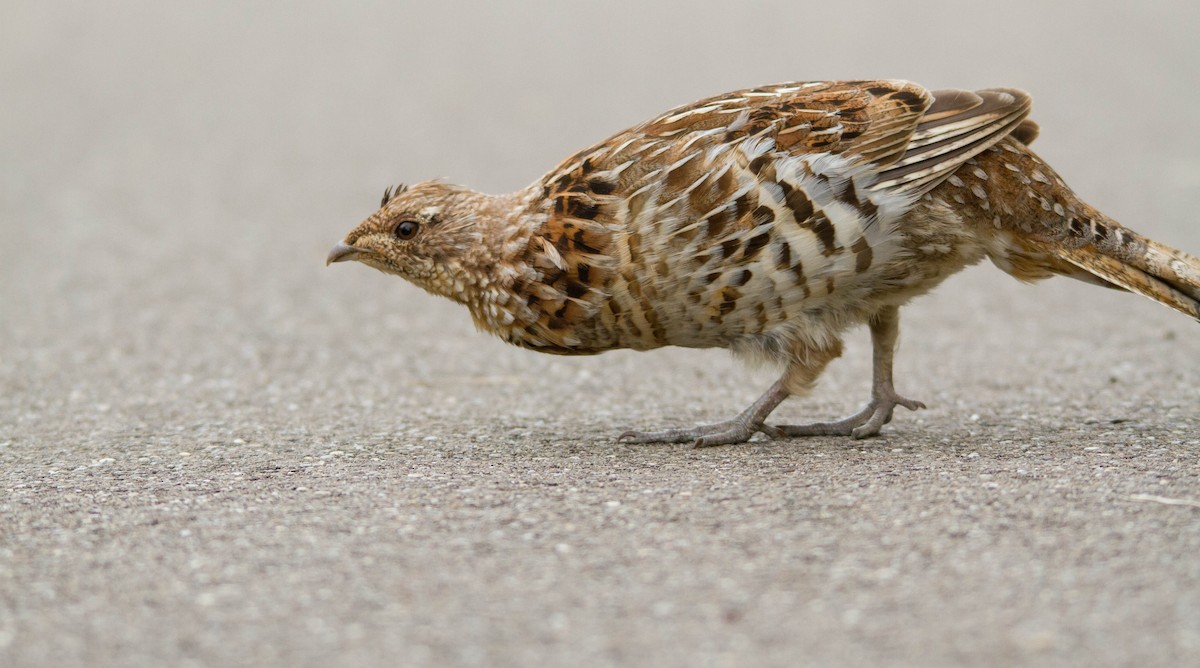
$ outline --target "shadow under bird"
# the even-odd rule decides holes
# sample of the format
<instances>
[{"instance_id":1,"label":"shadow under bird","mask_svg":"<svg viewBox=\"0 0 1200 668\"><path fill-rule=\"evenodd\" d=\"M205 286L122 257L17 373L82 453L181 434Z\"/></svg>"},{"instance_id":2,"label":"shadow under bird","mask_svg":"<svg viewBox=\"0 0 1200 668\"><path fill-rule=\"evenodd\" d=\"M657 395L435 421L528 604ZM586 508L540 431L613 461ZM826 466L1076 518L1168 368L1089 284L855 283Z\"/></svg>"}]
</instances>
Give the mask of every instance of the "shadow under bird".
<instances>
[{"instance_id":1,"label":"shadow under bird","mask_svg":"<svg viewBox=\"0 0 1200 668\"><path fill-rule=\"evenodd\" d=\"M478 327L530 350L570 355L667 346L720 347L782 365L782 376L755 402L731 420L692 429L626 432L620 438L635 442L694 442L698 447L743 442L759 431L773 437L824 435L873 436L891 419L894 407L924 408L894 391L892 373L899 307L952 274L985 258L1023 282L1061 275L1146 296L1200 320L1200 259L1140 236L1083 202L1028 148L1039 132L1029 115L1030 96L1014 89L930 91L905 81L790 82L727 93L669 111L578 153L521 192L493 196L436 181L386 191L380 208L331 249L327 263L356 260L467 306ZM837 421L798 425L768 425L765 419L785 398L809 391L827 364L842 353L842 332L862 322L871 329L874 364L871 400L861 411Z\"/></svg>"}]
</instances>

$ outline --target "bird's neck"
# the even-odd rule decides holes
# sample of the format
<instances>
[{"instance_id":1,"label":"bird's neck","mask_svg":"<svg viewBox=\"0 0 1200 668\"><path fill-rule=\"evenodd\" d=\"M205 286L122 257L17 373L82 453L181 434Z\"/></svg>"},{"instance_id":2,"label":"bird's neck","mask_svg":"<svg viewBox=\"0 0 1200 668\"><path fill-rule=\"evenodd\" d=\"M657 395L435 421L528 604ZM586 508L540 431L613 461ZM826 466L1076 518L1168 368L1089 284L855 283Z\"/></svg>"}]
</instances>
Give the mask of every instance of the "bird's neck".
<instances>
[{"instance_id":1,"label":"bird's neck","mask_svg":"<svg viewBox=\"0 0 1200 668\"><path fill-rule=\"evenodd\" d=\"M468 307L477 326L507 339L511 331L531 324L533 317L518 286L529 280L533 270L528 263L528 251L531 238L546 217L535 210L536 193L528 190L504 195L483 195L475 205L479 216L476 222L480 242L475 253L461 257L458 266L447 267L455 285L445 296Z\"/></svg>"}]
</instances>

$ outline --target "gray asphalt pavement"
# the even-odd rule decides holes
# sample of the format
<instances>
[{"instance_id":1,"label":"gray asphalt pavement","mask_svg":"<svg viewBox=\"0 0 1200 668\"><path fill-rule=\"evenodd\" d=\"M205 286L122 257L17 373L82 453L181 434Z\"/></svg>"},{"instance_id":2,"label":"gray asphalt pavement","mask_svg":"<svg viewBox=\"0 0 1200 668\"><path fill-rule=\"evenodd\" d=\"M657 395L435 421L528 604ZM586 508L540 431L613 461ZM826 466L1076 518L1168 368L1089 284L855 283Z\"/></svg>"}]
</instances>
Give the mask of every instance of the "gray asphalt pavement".
<instances>
[{"instance_id":1,"label":"gray asphalt pavement","mask_svg":"<svg viewBox=\"0 0 1200 668\"><path fill-rule=\"evenodd\" d=\"M326 250L374 207L385 185L440 176L493 192L519 188L577 149L674 105L733 88L790 79L897 77L936 87L1016 86L1032 91L1043 134L1036 147L1091 204L1155 239L1200 253L1200 57L1196 3L890 3L494 4L326 3L0 3L0 666L143 665L828 665L1200 665L1200 325L1145 300L1060 279L1025 287L990 266L971 269L903 311L897 387L931 408L899 415L879 439L763 441L708 450L614 443L621 430L721 420L756 398L773 373L742 368L723 351L620 352L573 360L521 351L474 332L465 310L361 266L323 267ZM839 416L865 401L869 377L867 336L859 331L810 399L785 403L777 415L791 421Z\"/></svg>"}]
</instances>

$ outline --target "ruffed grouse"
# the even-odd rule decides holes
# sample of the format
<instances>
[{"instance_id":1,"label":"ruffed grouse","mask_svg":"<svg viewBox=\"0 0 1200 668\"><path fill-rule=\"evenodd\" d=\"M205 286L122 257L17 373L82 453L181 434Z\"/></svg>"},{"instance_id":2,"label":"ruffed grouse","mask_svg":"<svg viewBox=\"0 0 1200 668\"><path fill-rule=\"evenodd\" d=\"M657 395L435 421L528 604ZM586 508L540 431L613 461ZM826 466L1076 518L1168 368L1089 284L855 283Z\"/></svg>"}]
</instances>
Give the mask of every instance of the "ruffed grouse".
<instances>
[{"instance_id":1,"label":"ruffed grouse","mask_svg":"<svg viewBox=\"0 0 1200 668\"><path fill-rule=\"evenodd\" d=\"M622 438L636 442L693 441L698 447L741 442L760 431L772 436L836 435L871 436L890 420L894 407L923 408L893 389L892 363L900 306L983 257L1025 282L1060 274L1141 294L1200 319L1200 259L1139 236L1083 202L1028 147L1037 134L1027 93L1010 89L930 91L902 80L787 83L732 92L672 110L580 152L523 191L496 197L433 181L386 191L381 207L331 250L327 263L354 259L466 305L479 327L523 348L558 354L592 354L616 348L719 347L779 362L784 372L765 394L734 419L697 428L625 433ZM769 426L764 420L784 398L808 391L827 364L842 353L842 332L865 321L873 337L874 368L871 400L861 411L838 421L794 426Z\"/></svg>"}]
</instances>

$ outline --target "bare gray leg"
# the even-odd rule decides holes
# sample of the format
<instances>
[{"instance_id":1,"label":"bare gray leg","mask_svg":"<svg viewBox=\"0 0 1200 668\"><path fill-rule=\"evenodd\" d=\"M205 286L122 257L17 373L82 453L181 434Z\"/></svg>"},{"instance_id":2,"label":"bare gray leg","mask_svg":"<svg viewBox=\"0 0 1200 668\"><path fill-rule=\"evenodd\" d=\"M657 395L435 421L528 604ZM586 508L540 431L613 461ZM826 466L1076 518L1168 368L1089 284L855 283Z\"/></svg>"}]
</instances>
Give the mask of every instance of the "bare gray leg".
<instances>
[{"instance_id":1,"label":"bare gray leg","mask_svg":"<svg viewBox=\"0 0 1200 668\"><path fill-rule=\"evenodd\" d=\"M764 420L789 394L785 386L784 377L777 381L758 399L740 414L732 419L691 429L673 429L647 432L629 431L623 433L617 438L622 441L637 443L666 442L694 442L694 447L704 447L745 442L758 431L763 431L769 435L775 435L775 430L765 424Z\"/></svg>"},{"instance_id":2,"label":"bare gray leg","mask_svg":"<svg viewBox=\"0 0 1200 668\"><path fill-rule=\"evenodd\" d=\"M869 403L857 413L836 421L798 425L784 425L777 428L780 435L788 436L849 435L857 439L878 435L882 426L892 419L894 407L898 405L914 410L925 408L923 403L902 397L894 389L892 371L895 346L899 331L898 307L890 306L882 309L873 316L869 323L873 345L873 374L872 397Z\"/></svg>"},{"instance_id":3,"label":"bare gray leg","mask_svg":"<svg viewBox=\"0 0 1200 668\"><path fill-rule=\"evenodd\" d=\"M696 447L705 447L745 442L757 432L762 432L774 438L781 435L777 429L765 423L766 418L780 403L794 392L805 392L815 381L827 364L841 354L841 342L837 341L831 344L827 350L811 349L797 349L789 359L784 373L764 394L739 415L729 420L690 429L675 429L645 432L629 431L620 435L619 440L637 443L664 442L693 442Z\"/></svg>"}]
</instances>

